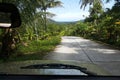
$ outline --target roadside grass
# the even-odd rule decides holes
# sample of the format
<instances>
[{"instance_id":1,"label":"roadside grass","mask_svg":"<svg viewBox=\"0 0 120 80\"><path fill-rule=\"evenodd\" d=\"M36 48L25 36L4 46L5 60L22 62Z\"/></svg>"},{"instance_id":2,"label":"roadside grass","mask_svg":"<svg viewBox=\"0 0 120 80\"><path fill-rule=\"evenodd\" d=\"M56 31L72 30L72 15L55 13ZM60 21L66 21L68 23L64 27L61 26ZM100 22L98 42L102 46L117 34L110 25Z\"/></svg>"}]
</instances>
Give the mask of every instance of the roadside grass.
<instances>
[{"instance_id":1,"label":"roadside grass","mask_svg":"<svg viewBox=\"0 0 120 80\"><path fill-rule=\"evenodd\" d=\"M39 60L43 59L44 56L48 54L46 53L48 53L54 50L57 44L58 45L59 44L61 40L60 36L54 36L52 37L51 37L45 40L41 40L31 41L26 42L27 44L27 46L25 46L21 44L19 44L17 49L16 50L8 60L7 58L7 62L12 61L18 61L33 60ZM0 62L3 62L1 59Z\"/></svg>"}]
</instances>

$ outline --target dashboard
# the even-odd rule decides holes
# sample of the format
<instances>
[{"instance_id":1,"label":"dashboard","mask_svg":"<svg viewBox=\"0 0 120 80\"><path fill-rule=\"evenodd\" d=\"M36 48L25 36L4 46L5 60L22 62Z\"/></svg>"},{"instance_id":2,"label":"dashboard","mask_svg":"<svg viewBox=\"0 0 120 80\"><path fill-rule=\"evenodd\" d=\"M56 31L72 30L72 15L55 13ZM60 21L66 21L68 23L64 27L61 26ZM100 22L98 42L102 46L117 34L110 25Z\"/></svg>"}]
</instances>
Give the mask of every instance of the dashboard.
<instances>
[{"instance_id":1,"label":"dashboard","mask_svg":"<svg viewBox=\"0 0 120 80\"><path fill-rule=\"evenodd\" d=\"M1 75L0 76L0 80L120 80L120 77L118 76L85 76L71 75L66 76L68 75L58 75L60 76L56 75L13 75L15 74L10 75L4 74L6 75L3 74Z\"/></svg>"}]
</instances>

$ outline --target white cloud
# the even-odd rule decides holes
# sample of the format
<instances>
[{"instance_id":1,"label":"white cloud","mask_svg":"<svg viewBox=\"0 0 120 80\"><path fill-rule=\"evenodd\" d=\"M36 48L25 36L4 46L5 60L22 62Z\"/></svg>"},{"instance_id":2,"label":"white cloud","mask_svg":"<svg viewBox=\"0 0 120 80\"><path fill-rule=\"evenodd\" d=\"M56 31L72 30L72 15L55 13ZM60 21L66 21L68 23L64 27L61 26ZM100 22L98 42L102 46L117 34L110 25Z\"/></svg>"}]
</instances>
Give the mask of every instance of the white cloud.
<instances>
[{"instance_id":1,"label":"white cloud","mask_svg":"<svg viewBox=\"0 0 120 80\"><path fill-rule=\"evenodd\" d=\"M60 14L56 14L56 16L52 18L53 20L58 21L75 21L80 20L86 18L82 16L85 15L83 16L88 16L89 14L89 12L85 12L81 11L83 12L72 12L74 13L70 12Z\"/></svg>"}]
</instances>

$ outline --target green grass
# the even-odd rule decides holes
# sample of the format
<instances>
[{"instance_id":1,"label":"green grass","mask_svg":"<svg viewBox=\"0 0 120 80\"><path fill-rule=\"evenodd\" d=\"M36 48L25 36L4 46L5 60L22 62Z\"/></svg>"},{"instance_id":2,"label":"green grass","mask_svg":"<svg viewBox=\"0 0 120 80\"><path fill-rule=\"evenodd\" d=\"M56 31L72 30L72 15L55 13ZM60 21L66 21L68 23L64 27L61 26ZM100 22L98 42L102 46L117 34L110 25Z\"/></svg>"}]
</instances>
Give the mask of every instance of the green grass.
<instances>
[{"instance_id":1,"label":"green grass","mask_svg":"<svg viewBox=\"0 0 120 80\"><path fill-rule=\"evenodd\" d=\"M48 53L54 50L57 44L58 45L60 43L61 39L58 35L58 37L54 36L55 37L50 37L49 39L43 40L33 41L29 41L25 42L29 45L25 46L21 44L19 44L17 49L13 55L6 61L18 61L33 60L40 60ZM1 60L0 60L1 63L3 61Z\"/></svg>"}]
</instances>

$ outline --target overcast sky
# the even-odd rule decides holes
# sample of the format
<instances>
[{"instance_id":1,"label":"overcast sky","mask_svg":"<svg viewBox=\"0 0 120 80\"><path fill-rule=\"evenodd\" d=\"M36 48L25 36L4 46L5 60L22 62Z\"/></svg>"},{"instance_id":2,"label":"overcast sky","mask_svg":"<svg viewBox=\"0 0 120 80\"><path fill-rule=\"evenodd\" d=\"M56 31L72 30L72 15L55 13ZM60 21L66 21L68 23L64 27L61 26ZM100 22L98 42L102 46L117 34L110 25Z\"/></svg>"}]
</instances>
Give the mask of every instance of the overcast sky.
<instances>
[{"instance_id":1,"label":"overcast sky","mask_svg":"<svg viewBox=\"0 0 120 80\"><path fill-rule=\"evenodd\" d=\"M80 6L79 1L81 0L59 0L63 3L63 7L51 8L53 9L48 9L49 12L56 14L57 15L52 18L52 19L56 21L63 22L63 21L68 22L81 20L88 16L89 14L88 9L89 11L89 7L88 5L84 11L84 9L80 9ZM114 0L111 1L111 2L104 5L105 8L111 8L114 4Z\"/></svg>"}]
</instances>

